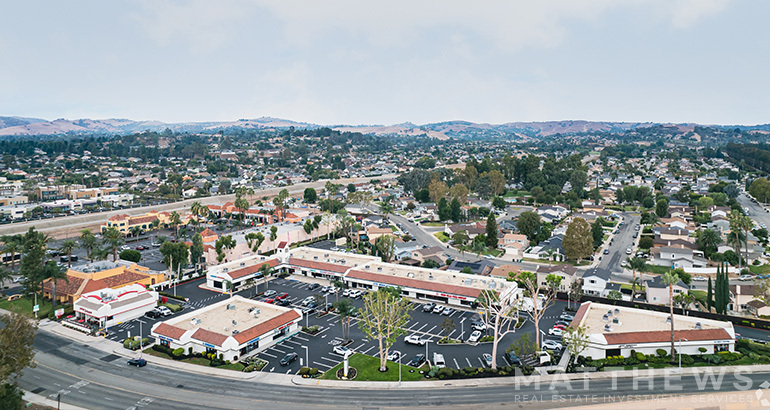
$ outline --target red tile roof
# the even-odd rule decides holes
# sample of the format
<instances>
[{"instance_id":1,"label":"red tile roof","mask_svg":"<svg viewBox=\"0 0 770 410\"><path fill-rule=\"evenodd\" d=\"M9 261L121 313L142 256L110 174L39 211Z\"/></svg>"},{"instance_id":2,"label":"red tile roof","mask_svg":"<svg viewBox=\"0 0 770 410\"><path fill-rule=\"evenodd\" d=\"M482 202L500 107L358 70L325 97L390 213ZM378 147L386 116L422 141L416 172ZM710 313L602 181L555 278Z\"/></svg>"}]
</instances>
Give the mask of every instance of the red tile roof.
<instances>
[{"instance_id":1,"label":"red tile roof","mask_svg":"<svg viewBox=\"0 0 770 410\"><path fill-rule=\"evenodd\" d=\"M217 234L215 232L208 228L205 229L205 230L201 232L201 237L205 238L208 237L217 236Z\"/></svg>"},{"instance_id":2,"label":"red tile roof","mask_svg":"<svg viewBox=\"0 0 770 410\"><path fill-rule=\"evenodd\" d=\"M581 322L583 318L586 314L590 308L591 302L586 302L582 304L581 305L575 315L573 320L571 324L580 325Z\"/></svg>"},{"instance_id":3,"label":"red tile roof","mask_svg":"<svg viewBox=\"0 0 770 410\"><path fill-rule=\"evenodd\" d=\"M671 341L671 333L669 329L664 331L633 332L621 333L604 333L605 338L610 345L638 343L644 343L667 342ZM674 340L685 339L691 341L716 340L725 340L732 339L726 330L721 329L697 329L675 330L674 335Z\"/></svg>"},{"instance_id":4,"label":"red tile roof","mask_svg":"<svg viewBox=\"0 0 770 410\"><path fill-rule=\"evenodd\" d=\"M141 217L129 218L129 224L132 225L136 225L146 223L150 223L159 218L156 216L145 216Z\"/></svg>"},{"instance_id":5,"label":"red tile roof","mask_svg":"<svg viewBox=\"0 0 770 410\"><path fill-rule=\"evenodd\" d=\"M63 279L58 279L56 282L56 286L57 296L65 296L63 295L71 296L75 295L85 279L82 278L68 275L68 282ZM52 281L48 280L42 284L43 290L47 292L52 292Z\"/></svg>"},{"instance_id":6,"label":"red tile roof","mask_svg":"<svg viewBox=\"0 0 770 410\"><path fill-rule=\"evenodd\" d=\"M221 347L224 342L229 336L218 333L201 328L199 328L193 333L192 338L207 343L215 345Z\"/></svg>"},{"instance_id":7,"label":"red tile roof","mask_svg":"<svg viewBox=\"0 0 770 410\"><path fill-rule=\"evenodd\" d=\"M465 296L472 298L478 297L481 292L480 289L455 285L451 285L429 281L425 281L414 279L363 271L353 270L346 275L347 278L352 278L387 284L389 285L414 288Z\"/></svg>"},{"instance_id":8,"label":"red tile roof","mask_svg":"<svg viewBox=\"0 0 770 410\"><path fill-rule=\"evenodd\" d=\"M289 264L295 266L327 271L339 273L344 273L350 268L347 266L324 262L314 261L295 258L290 258Z\"/></svg>"},{"instance_id":9,"label":"red tile roof","mask_svg":"<svg viewBox=\"0 0 770 410\"><path fill-rule=\"evenodd\" d=\"M155 330L155 333L167 337L177 340L179 340L186 331L184 329L170 325L165 323L161 323Z\"/></svg>"},{"instance_id":10,"label":"red tile roof","mask_svg":"<svg viewBox=\"0 0 770 410\"><path fill-rule=\"evenodd\" d=\"M291 322L301 317L293 308L292 310L259 324L235 335L234 338L240 345L257 337Z\"/></svg>"},{"instance_id":11,"label":"red tile roof","mask_svg":"<svg viewBox=\"0 0 770 410\"><path fill-rule=\"evenodd\" d=\"M238 269L226 274L231 277L230 278L234 280L254 273L258 272L263 265L266 264L272 268L273 268L279 264L278 259L271 259L266 261L257 263L257 264Z\"/></svg>"}]
</instances>

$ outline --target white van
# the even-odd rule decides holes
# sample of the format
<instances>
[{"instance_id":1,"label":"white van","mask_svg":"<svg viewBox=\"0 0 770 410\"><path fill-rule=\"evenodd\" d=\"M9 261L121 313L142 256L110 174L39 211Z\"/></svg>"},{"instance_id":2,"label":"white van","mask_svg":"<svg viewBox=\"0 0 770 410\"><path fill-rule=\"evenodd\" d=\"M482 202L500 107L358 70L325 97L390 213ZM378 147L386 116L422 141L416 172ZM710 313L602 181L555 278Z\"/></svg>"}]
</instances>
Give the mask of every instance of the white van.
<instances>
[{"instance_id":1,"label":"white van","mask_svg":"<svg viewBox=\"0 0 770 410\"><path fill-rule=\"evenodd\" d=\"M443 368L446 367L445 360L443 354L435 353L434 351L433 360L433 365L439 368Z\"/></svg>"}]
</instances>

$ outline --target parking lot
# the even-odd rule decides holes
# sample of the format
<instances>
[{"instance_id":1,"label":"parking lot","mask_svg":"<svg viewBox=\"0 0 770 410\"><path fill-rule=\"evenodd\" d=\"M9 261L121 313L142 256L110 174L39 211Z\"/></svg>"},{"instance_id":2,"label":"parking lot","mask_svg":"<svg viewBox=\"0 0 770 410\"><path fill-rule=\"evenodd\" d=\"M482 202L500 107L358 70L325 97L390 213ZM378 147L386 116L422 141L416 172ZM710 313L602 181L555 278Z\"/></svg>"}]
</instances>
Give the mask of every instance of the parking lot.
<instances>
[{"instance_id":1,"label":"parking lot","mask_svg":"<svg viewBox=\"0 0 770 410\"><path fill-rule=\"evenodd\" d=\"M402 352L402 362L406 363L419 352L431 360L434 352L442 353L448 367L458 368L484 366L481 355L492 352L492 343L471 344L467 343L439 345L435 343L446 335L441 327L445 319L450 318L455 326L447 332L452 339L467 340L471 333L471 321L480 317L474 311L456 310L449 316L423 312L422 302L412 302L409 314L411 319L406 323L407 334L399 338L391 349ZM339 316L333 312L322 315L318 311L303 317L301 326L317 325L321 328L318 334L312 335L301 332L256 355L269 363L262 371L294 374L303 366L315 367L324 372L342 361L342 356L333 352L334 347L343 342ZM287 298L291 307L302 308L301 303L307 296L320 295L324 303L337 301L336 294L322 295L320 286L310 291L311 283L290 278L270 280L269 289L290 294ZM204 290L198 287L202 279L178 285L177 294L190 298L180 314L209 305L230 296ZM148 337L152 325L167 318L154 319L144 317L112 327L108 339L121 341L129 335L138 335L141 321L143 336ZM358 327L358 318L352 318L349 337L354 341L347 346L356 352L374 356L378 355L377 340L369 340ZM534 340L534 325L528 320L516 333L507 335L499 344L498 365L506 364L502 355L509 346L524 333L530 333L531 340ZM567 303L558 300L549 310L541 321L541 331L546 333L551 328ZM423 346L406 344L403 337L416 334L428 342ZM287 366L280 366L279 361L285 354L298 353L299 359ZM247 298L265 290L261 289L247 289L237 293ZM353 299L353 304L358 308L364 307L361 299ZM555 336L546 336L546 339L560 339ZM254 300L264 300L260 295Z\"/></svg>"}]
</instances>

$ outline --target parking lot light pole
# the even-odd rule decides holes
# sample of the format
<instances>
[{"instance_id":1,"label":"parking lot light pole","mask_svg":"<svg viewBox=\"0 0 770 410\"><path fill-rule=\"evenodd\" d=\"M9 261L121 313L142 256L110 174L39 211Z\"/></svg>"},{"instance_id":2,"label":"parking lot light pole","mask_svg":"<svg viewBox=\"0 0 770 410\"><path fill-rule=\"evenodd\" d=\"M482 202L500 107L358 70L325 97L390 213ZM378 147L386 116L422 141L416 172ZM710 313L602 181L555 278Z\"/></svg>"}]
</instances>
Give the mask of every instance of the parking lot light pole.
<instances>
[{"instance_id":1,"label":"parking lot light pole","mask_svg":"<svg viewBox=\"0 0 770 410\"><path fill-rule=\"evenodd\" d=\"M400 352L399 355L398 361L399 373L399 379L398 386L401 387L401 360L403 355Z\"/></svg>"},{"instance_id":2,"label":"parking lot light pole","mask_svg":"<svg viewBox=\"0 0 770 410\"><path fill-rule=\"evenodd\" d=\"M682 358L681 344L682 340L689 341L685 338L679 338L679 349L678 353L679 359L679 370L681 373L681 356Z\"/></svg>"},{"instance_id":3,"label":"parking lot light pole","mask_svg":"<svg viewBox=\"0 0 770 410\"><path fill-rule=\"evenodd\" d=\"M142 335L142 323L144 323L140 320L139 319L140 329L139 337L140 339L140 358L142 358L143 349L143 345L142 340L143 340Z\"/></svg>"},{"instance_id":4,"label":"parking lot light pole","mask_svg":"<svg viewBox=\"0 0 770 410\"><path fill-rule=\"evenodd\" d=\"M306 353L305 362L306 360L305 366L310 367L311 367L309 363L309 356L308 351L309 351L307 346L302 346Z\"/></svg>"}]
</instances>

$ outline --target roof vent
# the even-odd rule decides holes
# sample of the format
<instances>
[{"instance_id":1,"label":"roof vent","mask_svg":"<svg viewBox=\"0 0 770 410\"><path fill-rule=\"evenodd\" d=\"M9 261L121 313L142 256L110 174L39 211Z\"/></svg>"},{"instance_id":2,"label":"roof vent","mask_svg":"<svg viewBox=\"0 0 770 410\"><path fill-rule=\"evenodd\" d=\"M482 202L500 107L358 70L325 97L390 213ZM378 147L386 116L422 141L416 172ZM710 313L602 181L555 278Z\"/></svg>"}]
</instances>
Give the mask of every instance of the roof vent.
<instances>
[{"instance_id":1,"label":"roof vent","mask_svg":"<svg viewBox=\"0 0 770 410\"><path fill-rule=\"evenodd\" d=\"M245 262L241 262L240 265L240 267L245 267Z\"/></svg>"},{"instance_id":2,"label":"roof vent","mask_svg":"<svg viewBox=\"0 0 770 410\"><path fill-rule=\"evenodd\" d=\"M611 331L611 326L609 324L605 324L604 330L607 332L611 332L612 330Z\"/></svg>"},{"instance_id":3,"label":"roof vent","mask_svg":"<svg viewBox=\"0 0 770 410\"><path fill-rule=\"evenodd\" d=\"M614 317L612 323L615 324L619 324L619 319L616 317Z\"/></svg>"},{"instance_id":4,"label":"roof vent","mask_svg":"<svg viewBox=\"0 0 770 410\"><path fill-rule=\"evenodd\" d=\"M318 260L318 256L313 256L314 261L315 260Z\"/></svg>"},{"instance_id":5,"label":"roof vent","mask_svg":"<svg viewBox=\"0 0 770 410\"><path fill-rule=\"evenodd\" d=\"M379 271L382 271L382 267L377 267L378 272Z\"/></svg>"},{"instance_id":6,"label":"roof vent","mask_svg":"<svg viewBox=\"0 0 770 410\"><path fill-rule=\"evenodd\" d=\"M324 256L325 257L329 257L329 253L325 253Z\"/></svg>"},{"instance_id":7,"label":"roof vent","mask_svg":"<svg viewBox=\"0 0 770 410\"><path fill-rule=\"evenodd\" d=\"M614 314L617 315L619 314L619 309L617 308L614 309Z\"/></svg>"},{"instance_id":8,"label":"roof vent","mask_svg":"<svg viewBox=\"0 0 770 410\"><path fill-rule=\"evenodd\" d=\"M227 268L223 268L222 272L225 273L226 273L230 270Z\"/></svg>"},{"instance_id":9,"label":"roof vent","mask_svg":"<svg viewBox=\"0 0 770 410\"><path fill-rule=\"evenodd\" d=\"M666 322L667 324L671 323L671 318L670 316L666 318Z\"/></svg>"},{"instance_id":10,"label":"roof vent","mask_svg":"<svg viewBox=\"0 0 770 410\"><path fill-rule=\"evenodd\" d=\"M366 265L364 266L365 270L369 270L370 269L370 265Z\"/></svg>"},{"instance_id":11,"label":"roof vent","mask_svg":"<svg viewBox=\"0 0 770 410\"><path fill-rule=\"evenodd\" d=\"M695 327L695 329L702 329L702 326L700 322L696 322Z\"/></svg>"},{"instance_id":12,"label":"roof vent","mask_svg":"<svg viewBox=\"0 0 770 410\"><path fill-rule=\"evenodd\" d=\"M604 321L608 321L609 319L608 315L606 313L605 316L604 314L602 318L603 320Z\"/></svg>"},{"instance_id":13,"label":"roof vent","mask_svg":"<svg viewBox=\"0 0 770 410\"><path fill-rule=\"evenodd\" d=\"M233 304L228 304L227 306L227 310L235 310L235 305Z\"/></svg>"},{"instance_id":14,"label":"roof vent","mask_svg":"<svg viewBox=\"0 0 770 410\"><path fill-rule=\"evenodd\" d=\"M607 314L608 316L612 316L613 314L612 310L608 310Z\"/></svg>"},{"instance_id":15,"label":"roof vent","mask_svg":"<svg viewBox=\"0 0 770 410\"><path fill-rule=\"evenodd\" d=\"M433 273L429 274L429 278L427 279L432 280L434 279L434 278L432 274Z\"/></svg>"}]
</instances>

